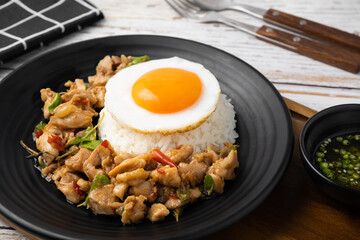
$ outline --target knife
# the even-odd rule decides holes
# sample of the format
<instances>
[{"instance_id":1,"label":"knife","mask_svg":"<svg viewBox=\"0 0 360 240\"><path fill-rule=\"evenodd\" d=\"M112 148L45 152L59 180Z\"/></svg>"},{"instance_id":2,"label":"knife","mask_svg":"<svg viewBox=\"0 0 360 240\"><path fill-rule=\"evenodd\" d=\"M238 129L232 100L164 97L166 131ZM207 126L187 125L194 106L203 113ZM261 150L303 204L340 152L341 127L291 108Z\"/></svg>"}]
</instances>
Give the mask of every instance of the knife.
<instances>
[{"instance_id":1,"label":"knife","mask_svg":"<svg viewBox=\"0 0 360 240\"><path fill-rule=\"evenodd\" d=\"M317 41L277 29L264 25L260 27L255 26L228 18L215 11L202 11L196 8L186 0L165 0L169 5L181 15L199 22L208 23L216 22L225 24L250 34L261 40L266 41L273 44L317 60L342 69L355 73L359 72L360 55L353 54L343 48L328 45L322 42Z\"/></svg>"},{"instance_id":2,"label":"knife","mask_svg":"<svg viewBox=\"0 0 360 240\"><path fill-rule=\"evenodd\" d=\"M360 55L360 37L356 35L325 25L303 18L274 9L270 8L268 10L240 3L236 3L226 0L188 0L204 9L217 11L226 10L237 10L251 15L255 17L290 30L300 33L308 37L319 39L348 49Z\"/></svg>"},{"instance_id":3,"label":"knife","mask_svg":"<svg viewBox=\"0 0 360 240\"><path fill-rule=\"evenodd\" d=\"M355 73L359 72L360 55L353 53L335 45L330 46L321 42L310 39L265 25L258 27L224 17L217 13L212 20L211 16L207 22L215 21L220 22L250 34L261 40L268 42L286 49L311 58L348 71ZM215 14L217 12L211 12Z\"/></svg>"}]
</instances>

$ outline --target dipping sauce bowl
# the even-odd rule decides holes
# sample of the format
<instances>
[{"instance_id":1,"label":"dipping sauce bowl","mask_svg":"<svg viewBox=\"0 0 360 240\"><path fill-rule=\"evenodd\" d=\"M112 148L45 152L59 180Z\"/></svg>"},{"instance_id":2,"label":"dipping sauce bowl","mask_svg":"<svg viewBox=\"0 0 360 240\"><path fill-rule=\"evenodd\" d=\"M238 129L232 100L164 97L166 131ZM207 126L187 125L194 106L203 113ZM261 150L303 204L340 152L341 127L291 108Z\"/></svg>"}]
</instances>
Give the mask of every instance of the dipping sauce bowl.
<instances>
[{"instance_id":1,"label":"dipping sauce bowl","mask_svg":"<svg viewBox=\"0 0 360 240\"><path fill-rule=\"evenodd\" d=\"M306 122L299 136L299 144L302 161L307 172L320 189L335 199L349 205L360 207L360 190L350 187L334 181L326 177L319 168L319 164L316 160L315 154L321 143L328 139L343 135L360 133L360 104L345 104L328 108L317 113Z\"/></svg>"}]
</instances>

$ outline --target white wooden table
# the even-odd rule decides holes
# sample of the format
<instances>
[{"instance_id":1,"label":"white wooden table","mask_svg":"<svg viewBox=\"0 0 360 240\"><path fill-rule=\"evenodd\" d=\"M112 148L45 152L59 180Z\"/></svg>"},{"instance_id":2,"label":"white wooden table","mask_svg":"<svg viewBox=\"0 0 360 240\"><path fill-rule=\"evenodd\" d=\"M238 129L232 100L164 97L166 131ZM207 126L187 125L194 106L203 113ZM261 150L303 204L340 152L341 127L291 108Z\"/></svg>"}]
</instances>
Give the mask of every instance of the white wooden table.
<instances>
[{"instance_id":1,"label":"white wooden table","mask_svg":"<svg viewBox=\"0 0 360 240\"><path fill-rule=\"evenodd\" d=\"M148 34L178 37L198 41L226 51L242 59L257 69L271 81L282 95L318 111L334 105L349 103L360 103L360 74L353 74L299 55L256 39L249 35L224 25L195 23L187 19L182 18L162 0L90 0L105 14L105 19L98 22L75 33L70 34L43 47L32 51L0 66L0 81L21 65L46 51L57 47L84 40L107 36L133 34ZM299 0L295 1L283 0L242 0L241 2L264 8L271 7L347 31L351 33L360 34L360 0ZM0 220L0 239L27 239L26 237ZM264 23L245 14L228 11L223 13L242 21L260 26Z\"/></svg>"}]
</instances>

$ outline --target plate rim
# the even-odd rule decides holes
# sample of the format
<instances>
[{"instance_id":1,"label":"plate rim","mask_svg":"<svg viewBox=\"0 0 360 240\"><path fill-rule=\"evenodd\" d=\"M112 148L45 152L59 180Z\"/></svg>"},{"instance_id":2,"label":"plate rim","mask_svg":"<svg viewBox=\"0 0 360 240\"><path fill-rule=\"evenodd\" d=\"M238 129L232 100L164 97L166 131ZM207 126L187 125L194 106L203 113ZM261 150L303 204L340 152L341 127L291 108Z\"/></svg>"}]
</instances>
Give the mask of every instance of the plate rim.
<instances>
[{"instance_id":1,"label":"plate rim","mask_svg":"<svg viewBox=\"0 0 360 240\"><path fill-rule=\"evenodd\" d=\"M132 38L136 37L145 38L171 39L188 43L202 46L206 48L210 48L218 52L220 52L244 64L260 77L272 90L280 102L286 116L288 135L289 141L286 148L288 149L287 154L285 154L281 167L278 168L278 171L266 185L266 190L257 195L250 205L247 205L247 208L242 212L245 212L241 218L235 218L233 215L203 234L197 233L195 237L204 237L229 227L244 218L261 205L270 195L272 193L283 177L290 164L294 148L294 136L292 119L288 108L284 100L279 92L271 82L264 75L251 65L233 54L218 48L204 43L189 39L164 35L140 34L129 34L125 35L119 35L107 36L89 39L71 43L48 50L26 61L1 80L0 84L0 88L9 81L10 81L12 77L34 62L38 61L42 58L67 48L89 44L92 42L100 41L104 39ZM16 215L5 208L0 201L0 217L5 218L6 222L17 230L22 233L26 233L33 237L57 237L54 235L49 236L47 235L42 235L44 231L35 231L36 225L26 224L21 217ZM195 238L190 236L189 239Z\"/></svg>"}]
</instances>

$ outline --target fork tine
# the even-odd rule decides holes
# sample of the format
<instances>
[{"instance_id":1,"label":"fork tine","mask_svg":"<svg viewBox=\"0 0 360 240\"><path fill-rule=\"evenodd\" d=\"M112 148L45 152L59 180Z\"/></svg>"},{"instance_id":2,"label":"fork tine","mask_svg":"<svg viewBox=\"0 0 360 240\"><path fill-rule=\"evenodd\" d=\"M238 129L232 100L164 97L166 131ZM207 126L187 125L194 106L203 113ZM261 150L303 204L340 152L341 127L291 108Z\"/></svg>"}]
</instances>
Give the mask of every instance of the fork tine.
<instances>
[{"instance_id":1,"label":"fork tine","mask_svg":"<svg viewBox=\"0 0 360 240\"><path fill-rule=\"evenodd\" d=\"M190 3L185 0L166 0L168 4L182 16L188 18L194 19L195 20L199 20L199 19L203 13L203 11L199 8Z\"/></svg>"},{"instance_id":2,"label":"fork tine","mask_svg":"<svg viewBox=\"0 0 360 240\"><path fill-rule=\"evenodd\" d=\"M177 12L182 16L185 17L189 17L190 19L189 13L185 10L187 9L184 9L182 5L178 5L180 4L176 1L174 0L166 0L167 3Z\"/></svg>"},{"instance_id":3,"label":"fork tine","mask_svg":"<svg viewBox=\"0 0 360 240\"><path fill-rule=\"evenodd\" d=\"M187 10L193 10L195 14L197 14L203 11L202 10L202 9L195 5L190 2L191 1L185 0L178 0L178 2L180 2L185 6L189 9Z\"/></svg>"}]
</instances>

